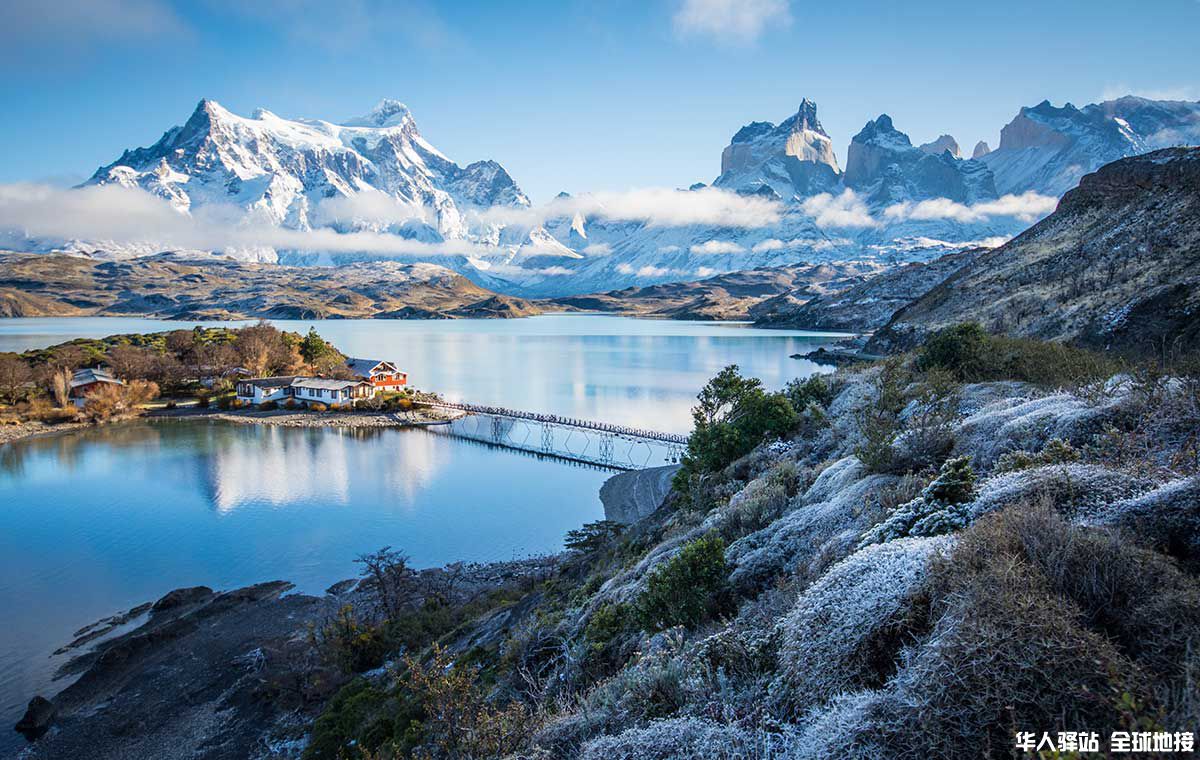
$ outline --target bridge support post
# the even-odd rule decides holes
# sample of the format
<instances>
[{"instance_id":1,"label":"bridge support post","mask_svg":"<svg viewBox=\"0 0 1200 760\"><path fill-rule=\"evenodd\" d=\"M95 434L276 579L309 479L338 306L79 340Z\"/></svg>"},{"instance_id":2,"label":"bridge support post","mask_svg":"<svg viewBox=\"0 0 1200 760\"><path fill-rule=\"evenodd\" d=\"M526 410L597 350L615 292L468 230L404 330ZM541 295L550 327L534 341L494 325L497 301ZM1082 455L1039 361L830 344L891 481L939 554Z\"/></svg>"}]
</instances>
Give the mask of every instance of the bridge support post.
<instances>
[{"instance_id":1,"label":"bridge support post","mask_svg":"<svg viewBox=\"0 0 1200 760\"><path fill-rule=\"evenodd\" d=\"M501 443L503 439L503 420L497 416L493 416L491 419L491 428L492 438L494 443Z\"/></svg>"},{"instance_id":2,"label":"bridge support post","mask_svg":"<svg viewBox=\"0 0 1200 760\"><path fill-rule=\"evenodd\" d=\"M613 460L614 436L610 434L600 434L600 459L605 464L611 464Z\"/></svg>"},{"instance_id":3,"label":"bridge support post","mask_svg":"<svg viewBox=\"0 0 1200 760\"><path fill-rule=\"evenodd\" d=\"M541 448L544 453L552 453L554 449L554 431L552 426L547 423L542 423L541 436Z\"/></svg>"}]
</instances>

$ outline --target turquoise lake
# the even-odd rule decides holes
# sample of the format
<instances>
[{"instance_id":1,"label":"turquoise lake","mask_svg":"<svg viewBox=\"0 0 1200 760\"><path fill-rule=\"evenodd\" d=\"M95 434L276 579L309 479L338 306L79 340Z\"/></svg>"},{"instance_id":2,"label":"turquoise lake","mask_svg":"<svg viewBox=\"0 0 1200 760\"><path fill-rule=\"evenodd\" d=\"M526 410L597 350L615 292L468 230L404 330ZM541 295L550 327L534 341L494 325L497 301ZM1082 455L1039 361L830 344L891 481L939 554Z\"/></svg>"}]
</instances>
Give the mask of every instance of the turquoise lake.
<instances>
[{"instance_id":1,"label":"turquoise lake","mask_svg":"<svg viewBox=\"0 0 1200 760\"><path fill-rule=\"evenodd\" d=\"M604 516L597 490L611 472L411 429L356 431L243 425L203 421L140 421L0 445L0 686L0 718L11 727L33 694L51 694L64 684L50 682L58 661L49 655L82 626L189 584L228 588L271 579L290 580L303 592L319 593L332 583L356 574L355 556L388 545L404 550L419 567L458 561L494 561L558 551L565 531ZM739 324L656 321L592 315L554 315L517 320L401 321L276 321L282 329L305 331L312 326L347 354L397 361L417 388L438 391L450 399L577 417L669 432L688 432L695 393L719 368L734 363L772 388L825 369L790 356L832 341L830 335L755 329ZM0 351L24 350L82 337L188 328L192 323L90 318L86 319L0 319ZM1 732L0 752L20 747L20 737Z\"/></svg>"}]
</instances>

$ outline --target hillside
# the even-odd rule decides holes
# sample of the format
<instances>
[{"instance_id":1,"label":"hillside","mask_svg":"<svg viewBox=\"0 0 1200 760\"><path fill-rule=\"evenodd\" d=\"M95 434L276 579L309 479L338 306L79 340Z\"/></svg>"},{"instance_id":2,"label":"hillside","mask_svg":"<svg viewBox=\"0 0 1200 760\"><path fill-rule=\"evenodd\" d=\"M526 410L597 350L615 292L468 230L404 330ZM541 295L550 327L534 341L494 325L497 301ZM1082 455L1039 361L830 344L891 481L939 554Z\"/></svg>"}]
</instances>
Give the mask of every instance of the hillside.
<instances>
[{"instance_id":1,"label":"hillside","mask_svg":"<svg viewBox=\"0 0 1200 760\"><path fill-rule=\"evenodd\" d=\"M898 310L868 348L877 351L911 346L930 331L961 321L978 321L991 331L1135 352L1153 351L1168 343L1184 349L1200 346L1200 148L1171 148L1113 162L1082 178L1078 187L1065 195L1053 214L1004 246L982 253L916 301Z\"/></svg>"},{"instance_id":2,"label":"hillside","mask_svg":"<svg viewBox=\"0 0 1200 760\"><path fill-rule=\"evenodd\" d=\"M718 275L700 280L629 288L588 295L558 298L546 303L574 310L618 313L633 316L697 320L750 320L764 304L786 293L792 300L817 297L846 288L850 284L875 275L883 269L882 265L863 262L846 262L827 264L801 264L778 267L767 267Z\"/></svg>"},{"instance_id":3,"label":"hillside","mask_svg":"<svg viewBox=\"0 0 1200 760\"><path fill-rule=\"evenodd\" d=\"M219 258L189 259L164 255L111 263L64 255L0 254L0 317L77 316L134 316L195 320L263 318L411 318L520 317L539 313L539 309L523 299L495 294L450 271L436 265L387 262L355 264L338 268L296 267L239 262Z\"/></svg>"},{"instance_id":4,"label":"hillside","mask_svg":"<svg viewBox=\"0 0 1200 760\"><path fill-rule=\"evenodd\" d=\"M862 332L875 330L885 325L896 311L926 293L981 253L982 249L971 249L962 252L948 254L928 262L915 262L890 269L847 288L804 300L803 293L789 292L761 302L755 312L755 325L765 327Z\"/></svg>"}]
</instances>

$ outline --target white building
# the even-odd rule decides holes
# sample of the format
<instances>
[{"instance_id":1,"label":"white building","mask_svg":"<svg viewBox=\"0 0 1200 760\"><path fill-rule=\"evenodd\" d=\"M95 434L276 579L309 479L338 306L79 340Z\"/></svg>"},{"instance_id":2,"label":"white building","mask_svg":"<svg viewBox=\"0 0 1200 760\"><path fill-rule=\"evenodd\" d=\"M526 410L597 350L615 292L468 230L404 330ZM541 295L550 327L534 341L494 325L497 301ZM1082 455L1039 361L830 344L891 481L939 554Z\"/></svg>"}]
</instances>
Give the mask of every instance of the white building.
<instances>
[{"instance_id":1,"label":"white building","mask_svg":"<svg viewBox=\"0 0 1200 760\"><path fill-rule=\"evenodd\" d=\"M249 405L257 405L272 401L281 403L293 398L296 402L348 405L356 400L373 397L375 391L371 384L364 381L286 376L282 377L259 378L238 380L236 393L239 402Z\"/></svg>"},{"instance_id":2,"label":"white building","mask_svg":"<svg viewBox=\"0 0 1200 760\"><path fill-rule=\"evenodd\" d=\"M295 378L289 388L291 396L299 402L348 405L355 400L369 398L375 394L371 383L357 380L341 380L318 378Z\"/></svg>"}]
</instances>

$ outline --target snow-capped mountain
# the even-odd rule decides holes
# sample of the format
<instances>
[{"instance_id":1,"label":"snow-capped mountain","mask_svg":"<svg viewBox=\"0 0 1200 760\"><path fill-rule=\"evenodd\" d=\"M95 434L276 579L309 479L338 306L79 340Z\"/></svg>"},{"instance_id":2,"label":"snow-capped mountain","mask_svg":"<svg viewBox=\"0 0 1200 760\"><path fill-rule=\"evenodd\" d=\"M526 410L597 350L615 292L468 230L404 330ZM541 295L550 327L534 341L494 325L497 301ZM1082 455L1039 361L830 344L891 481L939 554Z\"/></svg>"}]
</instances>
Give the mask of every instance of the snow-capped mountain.
<instances>
[{"instance_id":1,"label":"snow-capped mountain","mask_svg":"<svg viewBox=\"0 0 1200 760\"><path fill-rule=\"evenodd\" d=\"M1015 118L1002 129L999 148L980 157L992 170L999 193L1018 193L1030 190L1058 197L1076 185L1082 176L1118 159L1157 149L1200 142L1200 102L1158 101L1131 96L1077 108L1069 103L1060 108L1045 101L1033 107L1023 107Z\"/></svg>"},{"instance_id":2,"label":"snow-capped mountain","mask_svg":"<svg viewBox=\"0 0 1200 760\"><path fill-rule=\"evenodd\" d=\"M338 124L320 120L285 119L260 108L249 118L237 116L211 100L202 100L184 126L170 128L154 146L128 151L110 165L100 168L85 184L114 184L141 188L167 200L180 211L190 211L205 205L230 204L250 212L259 220L297 230L329 225L342 231L369 228L430 242L499 233L495 230L476 231L469 228L468 211L496 206L529 207L529 200L499 163L483 160L463 167L450 160L422 137L408 108L396 100L383 100L367 115ZM331 199L364 197L398 205L388 213L358 214L352 204L325 206Z\"/></svg>"},{"instance_id":3,"label":"snow-capped mountain","mask_svg":"<svg viewBox=\"0 0 1200 760\"><path fill-rule=\"evenodd\" d=\"M777 125L767 122L752 122L738 131L721 154L721 173L712 185L742 193L782 199L801 198L830 190L837 186L841 174L830 137L817 119L816 104L804 98L796 114Z\"/></svg>"},{"instance_id":4,"label":"snow-capped mountain","mask_svg":"<svg viewBox=\"0 0 1200 760\"><path fill-rule=\"evenodd\" d=\"M844 170L812 101L804 99L795 113L777 124L758 120L739 129L720 155L720 173L710 186L696 182L687 190L665 191L673 208L741 206L753 219L731 220L721 212L698 215L647 212L664 199L659 195L621 199L602 194L561 195L538 209L495 160L458 165L422 137L407 106L388 99L364 116L336 123L315 119L285 119L261 109L243 118L206 99L183 125L169 129L155 145L129 151L95 173L85 185L139 188L165 200L183 216L207 221L206 209L234 210L234 224L314 234L220 250L223 255L293 264L336 265L400 256L444 265L491 289L518 295L560 296L703 277L762 266L858 260L913 262L969 246L998 245L1053 209L1055 199L1088 172L1119 157L1162 146L1200 141L1200 104L1125 98L1083 107L1041 105L1023 109L1004 129L996 151L981 141L965 159L957 141L947 133L918 146L884 114L868 122L850 142ZM60 250L112 257L142 256L164 250L153 239L124 241L32 238L26 233L25 250ZM374 245L359 247L359 237L339 235L337 249L321 247L330 233L372 233ZM196 249L206 244L190 239L167 250ZM7 230L0 243L23 232ZM401 254L388 241L404 243Z\"/></svg>"},{"instance_id":5,"label":"snow-capped mountain","mask_svg":"<svg viewBox=\"0 0 1200 760\"><path fill-rule=\"evenodd\" d=\"M868 123L850 142L844 184L867 198L870 205L883 206L894 203L944 198L960 203L973 203L997 198L996 189L989 168L974 159L964 161L958 156L957 142L947 134L934 143L920 148L913 146L908 136L895 128L890 117L885 114ZM943 149L939 152L932 148L941 142Z\"/></svg>"}]
</instances>

